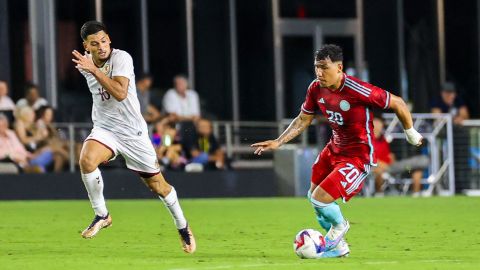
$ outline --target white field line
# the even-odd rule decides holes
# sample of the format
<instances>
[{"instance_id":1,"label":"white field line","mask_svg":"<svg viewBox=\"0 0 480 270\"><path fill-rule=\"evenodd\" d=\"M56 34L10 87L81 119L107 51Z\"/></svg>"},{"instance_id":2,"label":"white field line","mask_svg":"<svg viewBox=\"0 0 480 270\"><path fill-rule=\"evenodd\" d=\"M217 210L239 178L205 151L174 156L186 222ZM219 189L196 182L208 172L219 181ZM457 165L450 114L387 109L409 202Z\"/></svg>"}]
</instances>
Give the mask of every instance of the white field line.
<instances>
[{"instance_id":1,"label":"white field line","mask_svg":"<svg viewBox=\"0 0 480 270\"><path fill-rule=\"evenodd\" d=\"M222 269L229 269L250 268L255 268L265 266L269 266L273 267L278 266L287 266L298 265L298 263L285 263L281 264L263 263L256 264L232 265L208 266L195 267L181 268L172 268L168 270L199 270ZM416 261L407 261L403 262L397 261L375 261L357 262L360 264L374 265L391 264L408 263L412 262L423 263L434 263L457 262L462 262L462 260L420 260ZM347 258L342 260L348 260Z\"/></svg>"},{"instance_id":2,"label":"white field line","mask_svg":"<svg viewBox=\"0 0 480 270\"><path fill-rule=\"evenodd\" d=\"M282 264L262 263L257 263L259 264L254 264L234 265L227 265L213 266L207 267L209 266L199 267L179 268L173 268L168 270L190 270L217 269L227 269L236 268L234 269L241 268L253 268L265 266L285 266L298 265L298 263L286 263Z\"/></svg>"}]
</instances>

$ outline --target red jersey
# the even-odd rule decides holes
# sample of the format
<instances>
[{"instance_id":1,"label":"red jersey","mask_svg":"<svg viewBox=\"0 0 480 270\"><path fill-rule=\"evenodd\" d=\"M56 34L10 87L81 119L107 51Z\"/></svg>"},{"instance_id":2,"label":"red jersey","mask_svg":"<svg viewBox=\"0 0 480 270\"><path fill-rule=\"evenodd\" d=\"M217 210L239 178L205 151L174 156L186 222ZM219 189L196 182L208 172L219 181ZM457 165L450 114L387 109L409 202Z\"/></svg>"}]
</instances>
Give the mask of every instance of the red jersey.
<instances>
[{"instance_id":1,"label":"red jersey","mask_svg":"<svg viewBox=\"0 0 480 270\"><path fill-rule=\"evenodd\" d=\"M314 80L310 85L308 89L305 101L301 106L301 110L307 114L314 114L320 111L328 120L329 124L333 131L333 135L327 146L333 153L348 156L359 157L367 164L376 166L376 156L372 142L373 132L373 113L371 108L378 108L385 109L389 108L390 102L390 93L380 88L360 80L354 77L344 74L340 88L336 90L321 87L319 80Z\"/></svg>"},{"instance_id":2,"label":"red jersey","mask_svg":"<svg viewBox=\"0 0 480 270\"><path fill-rule=\"evenodd\" d=\"M379 138L375 138L375 136L372 136L374 149L378 160L388 164L392 163L390 146L389 144L383 135Z\"/></svg>"}]
</instances>

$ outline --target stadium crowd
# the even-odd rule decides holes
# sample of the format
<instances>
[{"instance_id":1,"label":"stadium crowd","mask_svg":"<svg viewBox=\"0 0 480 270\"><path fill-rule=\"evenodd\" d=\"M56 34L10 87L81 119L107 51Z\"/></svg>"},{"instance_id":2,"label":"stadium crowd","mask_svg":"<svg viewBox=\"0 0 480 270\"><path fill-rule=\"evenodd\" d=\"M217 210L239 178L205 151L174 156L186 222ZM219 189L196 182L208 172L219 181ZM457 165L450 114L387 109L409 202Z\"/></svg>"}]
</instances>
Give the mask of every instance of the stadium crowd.
<instances>
[{"instance_id":1,"label":"stadium crowd","mask_svg":"<svg viewBox=\"0 0 480 270\"><path fill-rule=\"evenodd\" d=\"M227 168L225 155L224 151L213 134L212 124L209 119L201 118L199 97L196 91L188 88L188 78L183 75L176 75L173 80L173 87L165 93L162 100L163 108L159 108L151 103L150 93L154 77L148 74L141 74L136 78L137 94L139 99L141 112L148 124L153 127L151 137L154 146L162 169L195 171L208 170L222 170ZM0 80L0 173L37 173L66 171L70 160L69 145L66 135L54 125L54 110L48 103L46 99L40 96L38 86L29 83L25 87L25 96L14 103L8 94L8 84ZM77 165L81 147L76 144L74 157Z\"/></svg>"},{"instance_id":2,"label":"stadium crowd","mask_svg":"<svg viewBox=\"0 0 480 270\"><path fill-rule=\"evenodd\" d=\"M164 170L188 171L223 170L230 167L221 144L214 135L211 120L202 118L200 110L200 99L198 93L188 87L188 78L183 75L174 76L172 83L173 87L167 90L161 99L152 100L152 88L154 78L149 74L139 74L136 78L137 94L142 114L151 128L151 139L157 154L160 166ZM24 96L15 103L9 96L8 84L0 80L0 173L37 173L66 171L72 158L77 166L82 142L81 137L73 148L75 153L70 156L68 139L65 133L54 125L55 112L46 99L40 96L38 86L26 83ZM380 164L373 172L374 192L381 196L393 179L405 176L412 178L412 194L417 196L421 188L421 182L428 166L427 149L410 160L396 160L382 131L383 122L376 118L375 143ZM439 96L431 101L431 113L451 113L456 126L461 126L462 121L469 118L469 111L465 103L457 91L454 83L446 82L440 90ZM317 119L317 138L324 142L328 141L329 131L324 121Z\"/></svg>"}]
</instances>

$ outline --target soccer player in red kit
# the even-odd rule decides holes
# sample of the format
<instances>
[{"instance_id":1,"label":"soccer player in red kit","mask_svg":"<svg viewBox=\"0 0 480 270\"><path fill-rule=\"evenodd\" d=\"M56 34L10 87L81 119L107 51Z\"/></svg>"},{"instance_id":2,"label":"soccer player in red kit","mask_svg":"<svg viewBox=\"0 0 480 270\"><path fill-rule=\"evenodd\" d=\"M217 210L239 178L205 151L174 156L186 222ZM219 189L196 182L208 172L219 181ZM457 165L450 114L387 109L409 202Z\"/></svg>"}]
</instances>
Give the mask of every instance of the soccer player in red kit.
<instances>
[{"instance_id":1,"label":"soccer player in red kit","mask_svg":"<svg viewBox=\"0 0 480 270\"><path fill-rule=\"evenodd\" d=\"M340 257L348 255L350 251L344 237L350 226L347 220L343 216L339 206L335 201L340 198L347 202L360 191L370 170L371 166L376 166L375 150L372 143L373 129L373 116L372 109L389 109L393 110L403 125L407 140L410 144L418 146L422 143L422 137L413 127L412 117L403 99L375 86L343 73L343 53L340 47L329 43L315 53L314 63L316 79L308 87L306 98L297 117L292 121L288 127L277 139L256 143L251 146L256 148L254 153L258 155L267 150L274 150L301 134L311 123L316 113L321 113L326 117L333 132L332 138L320 154L312 167L311 187L308 193L308 197L315 211L319 224L328 231L325 237L327 251L318 254L319 258L332 257Z\"/></svg>"}]
</instances>

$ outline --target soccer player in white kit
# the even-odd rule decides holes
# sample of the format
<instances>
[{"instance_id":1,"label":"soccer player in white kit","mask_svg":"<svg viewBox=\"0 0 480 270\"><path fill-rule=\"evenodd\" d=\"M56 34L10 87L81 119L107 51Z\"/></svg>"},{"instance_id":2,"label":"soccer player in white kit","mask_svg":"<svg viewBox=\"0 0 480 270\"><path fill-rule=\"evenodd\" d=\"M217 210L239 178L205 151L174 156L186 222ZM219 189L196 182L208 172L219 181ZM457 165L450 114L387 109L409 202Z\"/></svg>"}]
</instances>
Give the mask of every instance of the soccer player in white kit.
<instances>
[{"instance_id":1,"label":"soccer player in white kit","mask_svg":"<svg viewBox=\"0 0 480 270\"><path fill-rule=\"evenodd\" d=\"M127 168L137 172L148 187L159 196L171 214L179 232L184 252L193 253L196 248L195 240L180 206L175 188L167 183L161 173L156 154L148 135L147 125L142 116L136 90L134 70L132 58L127 52L110 47L110 38L103 23L95 21L88 21L81 27L81 35L85 52L84 56L74 49L73 53L75 66L86 79L93 99L92 116L93 128L90 134L84 142L80 157L81 176L87 190L90 201L95 213L95 217L91 224L81 233L84 238L90 238L94 236L103 228L109 227L112 223L112 219L106 207L103 192L104 186L101 173L98 167L101 163L114 159L119 154L125 158Z\"/></svg>"}]
</instances>

